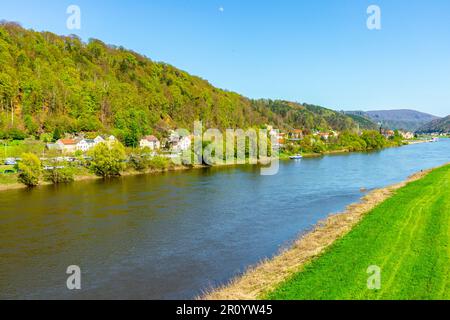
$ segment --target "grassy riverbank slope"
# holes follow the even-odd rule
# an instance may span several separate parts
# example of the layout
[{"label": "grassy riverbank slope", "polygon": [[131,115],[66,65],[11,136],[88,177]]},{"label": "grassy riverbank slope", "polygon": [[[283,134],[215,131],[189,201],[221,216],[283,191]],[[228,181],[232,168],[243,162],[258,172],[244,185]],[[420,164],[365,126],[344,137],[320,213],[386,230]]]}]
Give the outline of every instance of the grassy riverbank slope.
[{"label": "grassy riverbank slope", "polygon": [[[289,299],[293,300],[310,299],[427,299],[450,298],[450,253],[449,249],[450,203],[449,179],[450,175],[450,164],[440,168],[417,173],[404,182],[370,192],[358,203],[350,205],[345,212],[333,215],[322,221],[310,232],[304,235],[289,248],[273,258],[251,268],[244,274],[222,287],[205,294],[201,299],[214,300]],[[373,291],[367,289],[367,282],[370,275],[367,271],[370,265],[381,267],[381,290]]]},{"label": "grassy riverbank slope", "polygon": [[[432,171],[425,177],[400,189],[390,198],[368,213],[360,223],[348,234],[336,242],[319,257],[308,264],[265,297],[271,299],[412,299],[450,299],[450,165]],[[369,266],[377,266],[381,268],[381,290],[371,290],[367,289],[367,281],[370,275],[366,273]]]}]

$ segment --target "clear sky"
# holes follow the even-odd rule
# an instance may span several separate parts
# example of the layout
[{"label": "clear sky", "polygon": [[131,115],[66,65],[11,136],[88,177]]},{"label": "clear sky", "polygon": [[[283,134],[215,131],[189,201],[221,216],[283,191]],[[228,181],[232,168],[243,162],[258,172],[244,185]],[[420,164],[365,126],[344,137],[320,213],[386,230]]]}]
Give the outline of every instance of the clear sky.
[{"label": "clear sky", "polygon": [[[210,81],[214,85],[254,98],[277,98],[323,105],[334,109],[357,110],[409,108],[442,116],[450,114],[450,0],[444,0],[285,0],[272,1],[236,0],[47,0],[0,0],[0,19],[20,22],[24,27],[64,34],[77,33],[82,39],[97,38],[109,44],[120,45],[146,55],[155,61],[164,61]],[[382,30],[370,30],[366,27],[367,9],[373,3],[381,8]],[[67,30],[67,7],[72,4],[78,5],[81,10],[81,30]]]}]

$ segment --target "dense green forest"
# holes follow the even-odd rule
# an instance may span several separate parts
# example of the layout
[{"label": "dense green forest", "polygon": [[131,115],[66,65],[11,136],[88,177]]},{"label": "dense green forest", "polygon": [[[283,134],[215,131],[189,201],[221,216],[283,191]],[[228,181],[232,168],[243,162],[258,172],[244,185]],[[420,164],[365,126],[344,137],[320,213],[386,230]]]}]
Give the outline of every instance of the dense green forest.
[{"label": "dense green forest", "polygon": [[216,88],[203,79],[191,75],[165,63],[154,62],[146,57],[120,47],[108,45],[99,40],[92,39],[85,43],[75,36],[60,36],[47,32],[37,32],[25,29],[15,23],[2,22],[0,26],[0,138],[19,138],[25,135],[39,135],[46,132],[106,132],[114,134],[124,141],[132,141],[143,135],[152,133],[161,136],[168,129],[179,127],[190,128],[195,120],[203,120],[205,127],[228,128],[259,127],[270,123],[281,129],[292,128],[350,130],[357,128],[356,121],[344,114],[316,106],[282,101],[260,100],[250,100],[238,94]]}]

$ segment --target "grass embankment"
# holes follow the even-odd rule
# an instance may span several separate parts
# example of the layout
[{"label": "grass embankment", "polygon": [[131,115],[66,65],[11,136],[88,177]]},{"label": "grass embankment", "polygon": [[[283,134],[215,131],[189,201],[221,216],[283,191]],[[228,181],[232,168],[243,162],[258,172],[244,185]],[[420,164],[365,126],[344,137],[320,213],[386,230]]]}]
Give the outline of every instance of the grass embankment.
[{"label": "grass embankment", "polygon": [[[450,298],[450,251],[449,247],[450,205],[450,165],[441,168],[415,174],[406,181],[384,188],[375,190],[364,197],[360,203],[350,205],[345,212],[333,215],[318,224],[314,230],[306,234],[296,241],[292,247],[271,259],[251,268],[243,275],[233,280],[230,284],[206,294],[202,299],[217,300],[292,299],[407,299]],[[371,291],[367,289],[367,281],[370,275],[366,273],[369,266],[381,267],[382,286],[380,291]]]},{"label": "grass embankment", "polygon": [[[411,183],[397,191],[393,196],[367,214],[363,220],[348,234],[336,242],[319,257],[308,264],[299,272],[294,275],[265,297],[269,299],[450,299],[450,165],[433,171],[423,179]],[[381,290],[368,290],[367,285],[367,268],[373,265],[381,267]]]}]

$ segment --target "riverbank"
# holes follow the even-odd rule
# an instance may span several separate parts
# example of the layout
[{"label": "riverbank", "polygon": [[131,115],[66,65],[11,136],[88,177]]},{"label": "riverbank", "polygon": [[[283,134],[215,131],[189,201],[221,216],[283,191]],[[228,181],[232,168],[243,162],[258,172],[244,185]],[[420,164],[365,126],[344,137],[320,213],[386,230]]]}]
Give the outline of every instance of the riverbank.
[{"label": "riverbank", "polygon": [[[355,151],[352,151],[347,148],[332,150],[323,151],[319,153],[303,152],[302,154],[303,158],[317,158],[329,155],[335,155],[352,153],[357,152],[369,152],[390,148],[396,148],[404,146],[417,144],[422,143],[427,143],[430,141],[425,141],[422,140],[418,141],[403,141],[403,145],[394,145],[386,146],[381,149],[375,149]],[[279,158],[281,160],[289,160],[291,156],[294,156],[298,154],[294,153],[285,153],[281,152]]]},{"label": "riverbank", "polygon": [[[242,276],[234,280],[228,285],[205,295],[203,299],[214,300],[294,299],[338,299],[427,297],[432,293],[413,290],[409,292],[402,290],[403,281],[408,277],[411,281],[410,286],[417,285],[417,280],[426,287],[427,279],[440,290],[450,286],[444,279],[448,274],[448,255],[443,255],[448,242],[449,214],[439,216],[440,213],[450,213],[450,198],[449,191],[450,165],[439,168],[417,173],[404,182],[371,192],[359,203],[349,206],[345,212],[330,217],[317,225],[315,229],[302,237],[289,249],[270,260],[250,269]],[[378,264],[383,269],[383,284],[382,291],[368,292],[366,285],[368,276],[366,271],[369,266]],[[433,262],[443,268],[438,270],[427,270],[433,267]],[[429,231],[435,229],[441,237],[434,237],[434,233],[426,232],[425,228]],[[434,297],[443,297],[437,293]],[[423,259],[430,258],[430,263]],[[398,272],[402,267],[405,272]]]},{"label": "riverbank", "polygon": [[[345,154],[350,153],[352,152],[347,149],[339,149],[341,150],[325,151],[321,153],[302,153],[303,158],[319,158],[328,155]],[[294,156],[297,154],[285,153],[281,153],[279,158],[281,159],[279,160],[290,160],[291,155],[292,156]]]},{"label": "riverbank", "polygon": [[[121,177],[153,174],[160,174],[165,172],[182,171],[205,168],[208,166],[201,165],[189,166],[173,165],[168,167],[170,168],[160,170],[154,169],[142,171],[138,171],[129,169],[121,173]],[[0,176],[0,192],[5,191],[29,188],[26,186],[17,182],[17,173],[12,175],[6,175]],[[304,153],[303,158],[317,158],[329,155],[335,155],[353,153],[347,149],[340,149],[338,150],[333,150],[320,153]],[[90,173],[86,170],[80,175],[75,175],[74,182],[93,180],[99,180],[103,178]],[[279,156],[279,160],[288,161],[293,154],[289,154],[281,153]],[[50,182],[41,181],[38,187],[52,185]],[[213,166],[216,167],[233,166],[237,164],[224,164]],[[359,150],[354,152],[360,152]]]},{"label": "riverbank", "polygon": [[[153,170],[139,171],[129,170],[121,173],[121,176],[117,178],[123,177],[143,175],[161,174],[166,172],[170,172],[183,171],[195,169],[205,168],[205,166],[198,165],[200,166],[194,166],[190,167],[184,166],[174,166],[163,170],[151,169]],[[13,182],[5,184],[0,184],[0,192],[10,190],[27,189],[28,187],[23,184],[16,182]],[[104,178],[97,176],[93,174],[84,174],[82,175],[75,175],[73,184],[81,181],[100,180]],[[37,187],[53,185],[51,182],[41,181]],[[15,181],[17,179],[17,175],[13,175]]]}]

